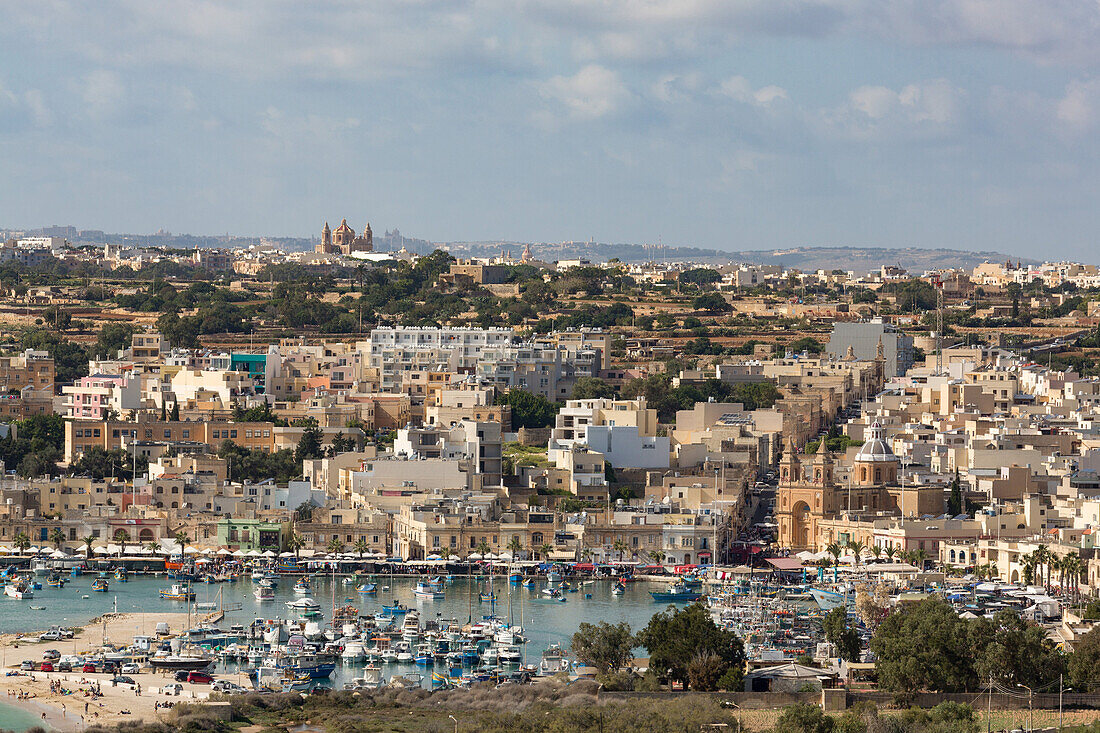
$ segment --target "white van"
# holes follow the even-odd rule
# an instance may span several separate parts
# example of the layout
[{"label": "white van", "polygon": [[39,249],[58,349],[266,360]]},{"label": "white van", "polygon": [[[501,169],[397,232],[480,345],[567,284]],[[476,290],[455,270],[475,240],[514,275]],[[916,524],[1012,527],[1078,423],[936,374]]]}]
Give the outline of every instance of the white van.
[{"label": "white van", "polygon": [[155,632],[157,636],[165,636],[170,635],[169,624],[166,622],[158,622],[156,626]]}]

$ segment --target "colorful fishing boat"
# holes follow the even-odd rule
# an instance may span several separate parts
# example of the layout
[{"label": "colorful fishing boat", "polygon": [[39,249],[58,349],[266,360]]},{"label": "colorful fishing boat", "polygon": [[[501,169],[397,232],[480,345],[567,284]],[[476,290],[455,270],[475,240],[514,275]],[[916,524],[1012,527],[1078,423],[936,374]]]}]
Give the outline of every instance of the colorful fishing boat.
[{"label": "colorful fishing boat", "polygon": [[180,601],[190,601],[195,599],[195,593],[190,587],[182,584],[173,584],[169,589],[161,589],[159,592],[161,599]]},{"label": "colorful fishing boat", "polygon": [[92,583],[91,590],[95,592],[108,592],[109,588],[108,584],[108,580],[105,578],[96,578]]}]

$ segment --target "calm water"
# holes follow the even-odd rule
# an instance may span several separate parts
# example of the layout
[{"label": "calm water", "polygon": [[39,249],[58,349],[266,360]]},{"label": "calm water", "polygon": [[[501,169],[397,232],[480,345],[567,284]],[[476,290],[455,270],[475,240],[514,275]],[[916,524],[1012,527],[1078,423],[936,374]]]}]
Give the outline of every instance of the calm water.
[{"label": "calm water", "polygon": [[[493,584],[498,596],[495,614],[523,626],[530,640],[525,651],[528,662],[536,664],[544,647],[556,641],[566,647],[580,622],[628,622],[636,631],[645,625],[653,614],[665,607],[653,601],[648,591],[660,586],[642,582],[629,584],[623,596],[612,595],[610,581],[595,581],[567,595],[566,603],[542,599],[543,582],[533,589],[509,585],[506,577],[498,576]],[[163,578],[132,577],[127,584],[111,580],[109,593],[93,593],[90,588],[94,576],[87,575],[70,581],[63,589],[45,587],[29,602],[0,597],[0,632],[22,632],[43,630],[52,625],[83,625],[96,616],[115,610],[140,614],[146,633],[152,634],[160,612],[186,612],[187,603],[159,599],[158,590],[171,584]],[[394,599],[420,611],[422,622],[435,616],[465,622],[491,613],[490,604],[477,602],[478,582],[461,577],[446,585],[446,598],[438,600],[417,599],[413,592],[416,581],[412,578],[382,576],[376,578],[379,588],[376,598],[362,598],[340,576],[313,578],[311,595],[321,606],[326,618],[330,618],[334,596],[337,605],[355,604],[364,613],[373,613]],[[260,602],[253,597],[254,583],[246,577],[231,583],[194,585],[198,602],[214,601],[219,589],[225,604],[241,604],[241,611],[228,611],[220,626],[227,629],[232,623],[248,624],[256,618],[294,618],[286,602],[295,599],[293,578],[281,577],[274,601]],[[361,667],[340,665],[333,679],[334,684],[359,675]],[[382,666],[385,676],[410,669],[391,664]],[[72,646],[72,640],[52,644],[66,654]],[[43,606],[45,610],[30,610],[30,606]],[[85,639],[96,639],[93,632]],[[233,664],[227,672],[237,671]]]},{"label": "calm water", "polygon": [[0,729],[15,731],[18,733],[43,724],[40,716],[5,703],[0,702]]}]

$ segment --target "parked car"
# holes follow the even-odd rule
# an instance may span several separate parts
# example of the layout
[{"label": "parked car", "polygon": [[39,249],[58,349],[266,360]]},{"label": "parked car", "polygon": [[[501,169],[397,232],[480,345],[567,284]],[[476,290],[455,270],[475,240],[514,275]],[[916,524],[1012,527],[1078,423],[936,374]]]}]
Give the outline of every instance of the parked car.
[{"label": "parked car", "polygon": [[42,662],[39,669],[43,672],[54,672],[54,667],[52,662],[46,661],[47,662]]},{"label": "parked car", "polygon": [[20,670],[27,671],[33,671],[35,668],[35,662],[31,660],[23,660],[20,665]]},{"label": "parked car", "polygon": [[249,691],[246,688],[239,685],[228,680],[214,680],[211,684],[213,692],[218,692],[226,694],[237,694]]},{"label": "parked car", "polygon": [[168,683],[161,688],[162,692],[167,695],[180,695],[183,689],[181,684],[175,683]]},{"label": "parked car", "polygon": [[121,664],[120,662],[113,660],[104,660],[101,671],[108,673],[116,674],[120,672]]},{"label": "parked car", "polygon": [[114,684],[128,684],[132,685],[136,683],[130,676],[119,675],[112,678],[111,682]]},{"label": "parked car", "polygon": [[64,628],[59,628],[58,631],[63,639],[72,639],[76,633],[70,629]]},{"label": "parked car", "polygon": [[140,673],[140,666],[136,663],[127,663],[122,665],[120,669],[120,673],[125,675],[138,674]]},{"label": "parked car", "polygon": [[72,663],[65,661],[60,661],[56,666],[58,672],[72,672]]},{"label": "parked car", "polygon": [[51,661],[60,659],[61,654],[58,650],[52,649],[48,649],[43,652],[43,659],[46,660]]},{"label": "parked car", "polygon": [[191,671],[185,670],[179,670],[175,672],[173,677],[174,681],[179,682],[186,682]]},{"label": "parked car", "polygon": [[38,641],[57,641],[62,639],[63,637],[59,630],[51,629],[51,630],[44,632],[38,636]]},{"label": "parked car", "polygon": [[96,673],[96,667],[94,663],[86,662],[82,667],[81,672],[86,673]]},{"label": "parked car", "polygon": [[186,681],[193,684],[208,684],[213,682],[214,680],[213,676],[205,672],[197,671],[193,671],[188,674]]}]

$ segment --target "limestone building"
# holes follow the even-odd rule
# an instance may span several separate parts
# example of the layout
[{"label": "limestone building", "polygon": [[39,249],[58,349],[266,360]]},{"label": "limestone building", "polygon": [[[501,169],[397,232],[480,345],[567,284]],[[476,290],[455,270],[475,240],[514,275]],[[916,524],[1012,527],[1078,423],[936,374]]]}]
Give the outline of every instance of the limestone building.
[{"label": "limestone building", "polygon": [[357,236],[354,230],[347,223],[346,219],[343,219],[339,227],[334,231],[330,229],[328,222],[326,222],[322,231],[321,241],[315,246],[315,252],[322,254],[338,254],[349,255],[355,252],[373,252],[373,235],[369,221],[361,234]]}]

